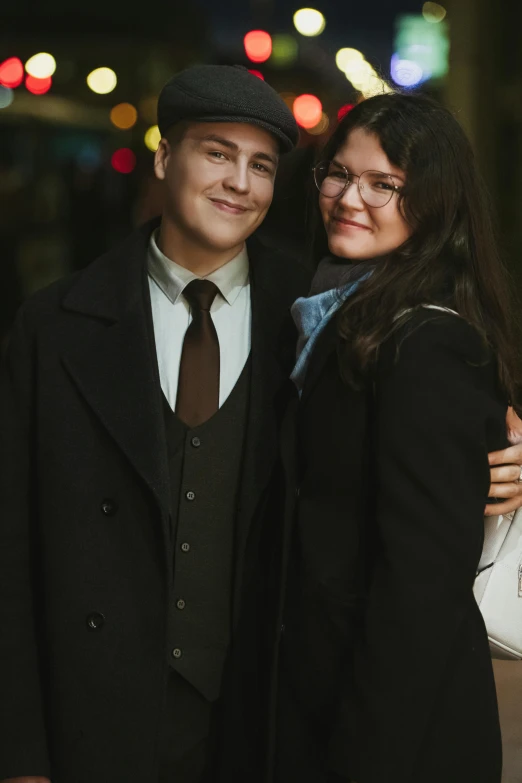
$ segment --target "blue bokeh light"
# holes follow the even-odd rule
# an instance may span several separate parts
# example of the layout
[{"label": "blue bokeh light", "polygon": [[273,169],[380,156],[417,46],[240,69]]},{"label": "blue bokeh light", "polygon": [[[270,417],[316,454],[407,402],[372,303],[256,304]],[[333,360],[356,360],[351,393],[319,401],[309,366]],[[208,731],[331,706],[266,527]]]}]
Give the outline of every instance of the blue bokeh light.
[{"label": "blue bokeh light", "polygon": [[420,65],[412,60],[400,59],[398,53],[392,55],[390,67],[391,77],[395,83],[403,87],[414,87],[429,78],[424,73]]}]

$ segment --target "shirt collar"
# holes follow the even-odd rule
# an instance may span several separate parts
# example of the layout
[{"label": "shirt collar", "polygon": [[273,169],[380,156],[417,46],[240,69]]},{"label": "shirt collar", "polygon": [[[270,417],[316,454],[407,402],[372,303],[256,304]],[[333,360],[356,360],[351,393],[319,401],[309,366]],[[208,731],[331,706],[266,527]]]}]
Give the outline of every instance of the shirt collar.
[{"label": "shirt collar", "polygon": [[[158,232],[153,232],[150,239],[148,255],[148,273],[171,302],[175,304],[188,284],[199,277],[164,255],[158,246],[156,237]],[[230,306],[234,303],[243,287],[247,284],[249,276],[249,264],[246,244],[236,257],[203,279],[209,280],[217,286],[222,296]]]}]

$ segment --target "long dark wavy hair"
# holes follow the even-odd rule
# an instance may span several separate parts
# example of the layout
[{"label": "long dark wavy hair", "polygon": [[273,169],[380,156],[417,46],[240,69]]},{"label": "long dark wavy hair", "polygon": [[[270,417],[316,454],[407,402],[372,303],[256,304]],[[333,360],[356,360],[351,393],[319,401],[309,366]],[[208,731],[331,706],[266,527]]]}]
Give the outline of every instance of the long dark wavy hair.
[{"label": "long dark wavy hair", "polygon": [[[358,389],[365,385],[375,364],[381,344],[405,319],[395,319],[402,310],[428,303],[451,307],[473,325],[497,358],[500,383],[513,405],[519,396],[520,381],[507,273],[500,259],[495,239],[488,196],[478,171],[471,146],[464,132],[452,114],[432,99],[420,95],[384,94],[362,101],[339,124],[321,154],[322,159],[332,160],[353,129],[362,129],[376,135],[390,162],[405,172],[406,182],[399,195],[399,207],[413,230],[412,234],[399,248],[379,260],[374,272],[342,306],[338,314],[338,331],[341,339],[339,352],[341,373],[346,382]],[[315,247],[325,246],[326,232],[320,221]]]}]

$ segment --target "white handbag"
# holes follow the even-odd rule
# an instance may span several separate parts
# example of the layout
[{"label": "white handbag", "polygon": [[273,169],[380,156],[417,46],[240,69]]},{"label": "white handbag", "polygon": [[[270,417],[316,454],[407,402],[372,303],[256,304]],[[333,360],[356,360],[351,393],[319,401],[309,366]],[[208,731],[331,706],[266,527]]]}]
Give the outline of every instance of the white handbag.
[{"label": "white handbag", "polygon": [[[484,517],[485,530],[484,545],[474,585],[474,595],[483,616],[487,630],[492,658],[507,660],[522,660],[522,508],[505,515]],[[432,305],[421,305],[425,308],[438,310],[460,316],[457,312],[448,308]],[[401,312],[398,317],[410,311],[410,308]]]},{"label": "white handbag", "polygon": [[507,515],[485,517],[485,535],[484,546],[474,586],[474,594],[486,624],[492,657],[507,660],[522,660],[522,508]]}]

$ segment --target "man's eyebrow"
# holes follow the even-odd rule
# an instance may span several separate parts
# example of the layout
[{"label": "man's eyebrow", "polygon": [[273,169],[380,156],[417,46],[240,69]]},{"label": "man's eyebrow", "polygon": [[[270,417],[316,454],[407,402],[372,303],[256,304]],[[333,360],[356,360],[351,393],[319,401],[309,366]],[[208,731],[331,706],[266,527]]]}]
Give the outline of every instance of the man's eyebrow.
[{"label": "man's eyebrow", "polygon": [[276,167],[278,163],[278,157],[264,152],[256,152],[253,157],[258,160],[263,160],[267,161],[271,163]]},{"label": "man's eyebrow", "polygon": [[200,138],[200,142],[212,142],[220,144],[234,151],[238,151],[238,145],[226,138],[220,136],[216,134],[208,134]]},{"label": "man's eyebrow", "polygon": [[[227,138],[214,134],[208,134],[200,138],[200,142],[210,142],[217,143],[235,152],[239,151],[239,146]],[[264,160],[270,162],[276,167],[278,163],[278,157],[261,151],[254,153],[253,157],[258,160]]]}]

